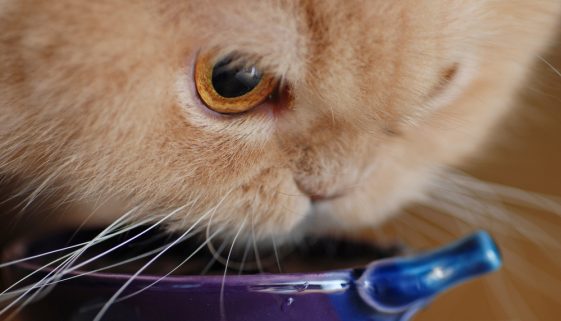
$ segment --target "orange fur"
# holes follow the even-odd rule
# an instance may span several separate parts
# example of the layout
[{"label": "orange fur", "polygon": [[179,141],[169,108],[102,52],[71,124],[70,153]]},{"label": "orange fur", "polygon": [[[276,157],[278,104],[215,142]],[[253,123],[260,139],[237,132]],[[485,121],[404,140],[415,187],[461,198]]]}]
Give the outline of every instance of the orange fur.
[{"label": "orange fur", "polygon": [[[170,229],[182,229],[225,198],[213,217],[213,223],[236,230],[245,215],[251,215],[258,236],[288,235],[295,230],[315,230],[332,226],[349,228],[381,222],[407,202],[423,195],[424,188],[441,166],[459,162],[483,141],[496,121],[509,109],[509,103],[539,53],[547,47],[561,10],[558,0],[342,1],[163,1],[2,0],[0,8],[0,176],[18,179],[17,189],[3,198],[19,193],[33,199],[43,194],[52,201],[96,207],[100,200],[121,204],[115,215],[139,206],[142,217],[188,205]],[[206,48],[241,53],[290,85],[294,108],[274,118],[256,112],[234,117],[211,117],[204,113],[194,90],[191,71],[195,53]],[[309,195],[341,196],[329,201],[311,203]],[[107,212],[101,219],[111,221],[116,217]]]}]

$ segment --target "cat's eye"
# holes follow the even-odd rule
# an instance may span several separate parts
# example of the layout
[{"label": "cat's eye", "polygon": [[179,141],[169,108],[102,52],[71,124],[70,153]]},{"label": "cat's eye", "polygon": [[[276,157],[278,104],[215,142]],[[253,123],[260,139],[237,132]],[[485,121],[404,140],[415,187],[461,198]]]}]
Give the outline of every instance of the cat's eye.
[{"label": "cat's eye", "polygon": [[194,74],[196,89],[203,103],[210,109],[218,113],[231,114],[242,113],[250,110],[261,104],[271,97],[276,87],[277,83],[276,79],[270,75],[256,67],[250,65],[237,63],[232,56],[218,57],[210,53],[199,55],[196,62]]}]

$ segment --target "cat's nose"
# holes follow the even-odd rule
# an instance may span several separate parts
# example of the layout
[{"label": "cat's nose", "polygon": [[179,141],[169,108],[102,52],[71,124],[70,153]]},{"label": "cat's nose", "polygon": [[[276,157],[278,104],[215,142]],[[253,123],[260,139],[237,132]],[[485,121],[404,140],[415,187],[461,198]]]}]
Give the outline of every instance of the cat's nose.
[{"label": "cat's nose", "polygon": [[341,191],[342,192],[334,192],[320,191],[318,190],[314,191],[307,187],[298,180],[294,180],[299,190],[305,195],[313,202],[322,202],[329,201],[344,197],[346,193]]},{"label": "cat's nose", "polygon": [[344,196],[343,194],[326,195],[316,194],[312,194],[307,196],[309,196],[309,197],[312,202],[317,202],[328,201],[340,198]]}]

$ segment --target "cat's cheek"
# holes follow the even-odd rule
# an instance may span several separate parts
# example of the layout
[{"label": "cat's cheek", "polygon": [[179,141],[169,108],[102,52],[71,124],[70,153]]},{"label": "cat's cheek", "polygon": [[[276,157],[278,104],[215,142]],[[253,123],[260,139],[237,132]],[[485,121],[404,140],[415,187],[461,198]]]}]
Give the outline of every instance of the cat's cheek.
[{"label": "cat's cheek", "polygon": [[387,164],[386,167],[380,167],[354,191],[342,197],[320,202],[314,204],[312,214],[306,222],[306,233],[322,234],[344,230],[351,231],[362,228],[378,226],[400,213],[403,207],[411,203],[425,199],[425,193],[437,172],[431,167],[409,168],[395,167],[391,164]]},{"label": "cat's cheek", "polygon": [[175,89],[179,111],[189,125],[210,133],[223,134],[229,135],[235,138],[240,138],[248,142],[263,143],[268,141],[273,137],[276,125],[274,110],[268,103],[264,104],[247,113],[236,115],[224,115],[211,110],[204,105],[197,95],[195,85],[192,76],[192,67],[188,67],[186,71],[179,73],[176,77]]}]

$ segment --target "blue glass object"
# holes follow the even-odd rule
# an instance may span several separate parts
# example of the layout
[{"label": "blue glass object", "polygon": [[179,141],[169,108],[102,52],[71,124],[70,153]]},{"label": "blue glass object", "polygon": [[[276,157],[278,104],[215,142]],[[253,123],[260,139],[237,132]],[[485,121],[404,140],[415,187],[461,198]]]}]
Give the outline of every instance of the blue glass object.
[{"label": "blue glass object", "polygon": [[373,308],[378,311],[391,314],[403,312],[415,306],[422,306],[429,302],[434,296],[458,284],[482,275],[499,269],[502,263],[500,252],[488,233],[481,231],[438,250],[406,258],[400,257],[377,261],[369,265],[357,282],[357,288],[361,297]]}]

